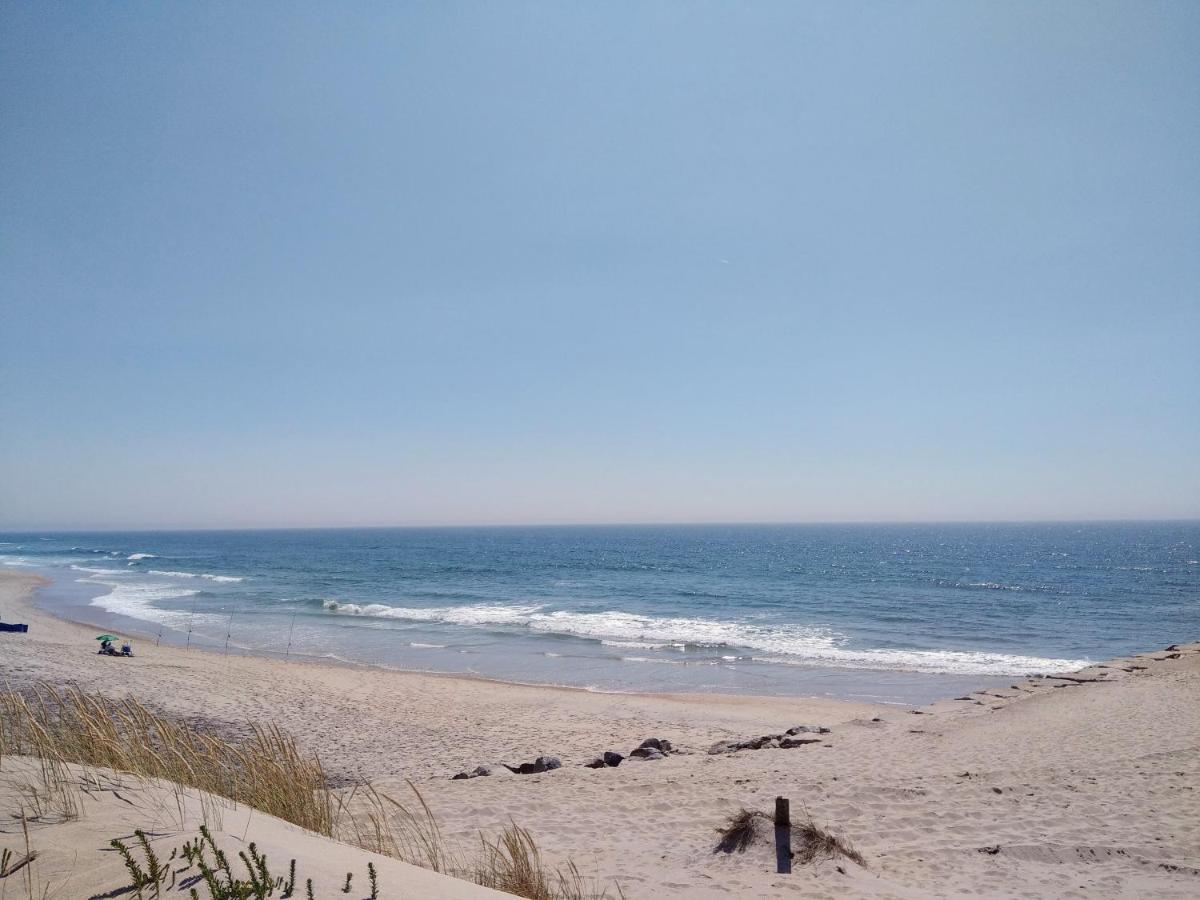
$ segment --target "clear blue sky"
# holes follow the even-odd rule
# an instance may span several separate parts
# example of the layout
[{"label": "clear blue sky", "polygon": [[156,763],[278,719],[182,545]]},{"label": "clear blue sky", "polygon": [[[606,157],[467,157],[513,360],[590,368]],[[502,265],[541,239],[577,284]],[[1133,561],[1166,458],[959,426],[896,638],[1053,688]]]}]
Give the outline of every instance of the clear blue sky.
[{"label": "clear blue sky", "polygon": [[1200,2],[548,3],[2,3],[0,13],[0,527],[134,527],[566,522],[1018,519],[1200,516]]}]

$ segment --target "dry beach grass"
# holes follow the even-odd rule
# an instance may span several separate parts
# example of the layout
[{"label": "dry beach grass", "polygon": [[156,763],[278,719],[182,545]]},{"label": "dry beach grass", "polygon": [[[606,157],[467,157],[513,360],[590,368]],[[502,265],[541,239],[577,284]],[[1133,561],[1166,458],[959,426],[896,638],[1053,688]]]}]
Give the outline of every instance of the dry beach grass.
[{"label": "dry beach grass", "polygon": [[[250,723],[247,739],[236,744],[152,711],[134,698],[114,699],[39,682],[24,692],[0,691],[0,768],[6,755],[36,761],[36,777],[18,785],[22,803],[16,814],[22,822],[70,821],[80,816],[75,765],[167,783],[222,798],[366,850],[532,900],[602,900],[609,892],[585,877],[569,862],[562,869],[545,865],[531,832],[513,823],[468,853],[448,846],[432,812],[415,786],[410,785],[415,803],[408,806],[364,783],[342,794],[332,791],[318,758],[298,751],[294,740],[275,725]],[[38,857],[28,846],[21,860],[4,866],[4,879]],[[158,870],[157,859],[143,832],[137,832],[149,869]],[[138,867],[119,837],[112,845],[120,850],[138,885]],[[216,806],[203,817],[220,819]],[[147,882],[157,888],[160,879],[152,873]],[[182,810],[183,800],[177,790],[174,803]]]}]

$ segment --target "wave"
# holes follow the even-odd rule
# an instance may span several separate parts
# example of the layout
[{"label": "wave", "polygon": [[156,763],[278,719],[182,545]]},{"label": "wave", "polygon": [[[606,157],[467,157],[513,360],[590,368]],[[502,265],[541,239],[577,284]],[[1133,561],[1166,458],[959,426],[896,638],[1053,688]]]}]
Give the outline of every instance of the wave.
[{"label": "wave", "polygon": [[159,558],[156,554],[140,552],[131,554],[126,558],[129,560],[134,561],[153,558]]},{"label": "wave", "polygon": [[479,627],[496,626],[522,627],[538,634],[574,636],[631,648],[664,649],[670,647],[741,648],[769,655],[751,657],[758,662],[951,674],[1030,675],[1075,670],[1088,664],[1090,660],[1035,657],[982,651],[926,650],[898,648],[848,648],[846,638],[825,627],[794,624],[770,625],[689,618],[658,618],[617,611],[586,613],[563,611],[546,612],[541,606],[488,604],[457,607],[410,608],[373,604],[358,604],[327,600],[324,609],[336,613]]},{"label": "wave", "polygon": [[243,581],[245,577],[239,576],[228,576],[205,573],[191,573],[178,571],[156,570],[146,570],[147,574],[153,574],[167,577],[184,578],[199,578],[221,583],[235,583]]},{"label": "wave", "polygon": [[509,606],[497,604],[482,604],[457,607],[409,608],[387,606],[379,603],[361,604],[328,599],[321,602],[326,611],[344,614],[466,625],[523,625],[542,607],[536,606]]},{"label": "wave", "polygon": [[674,659],[655,657],[624,656],[620,658],[622,662],[644,663],[688,666],[703,665],[709,666],[722,664],[719,659],[700,659],[694,660]]},{"label": "wave", "polygon": [[753,657],[754,662],[793,665],[815,665],[839,668],[858,668],[891,671],[904,671],[935,674],[1021,676],[1045,675],[1078,670],[1090,664],[1090,659],[1047,658],[981,651],[927,650],[914,650],[898,648],[839,650],[803,660],[780,657]]},{"label": "wave", "polygon": [[661,650],[674,649],[685,649],[687,645],[683,644],[660,643],[623,640],[601,639],[601,645],[631,649]]},{"label": "wave", "polygon": [[109,592],[93,598],[89,604],[109,612],[182,630],[193,624],[215,624],[225,621],[221,616],[160,608],[155,604],[167,600],[177,600],[200,595],[202,591],[168,583],[129,579],[130,571],[103,569],[71,565],[71,568],[89,574],[78,580],[83,583],[101,585],[111,588]]}]

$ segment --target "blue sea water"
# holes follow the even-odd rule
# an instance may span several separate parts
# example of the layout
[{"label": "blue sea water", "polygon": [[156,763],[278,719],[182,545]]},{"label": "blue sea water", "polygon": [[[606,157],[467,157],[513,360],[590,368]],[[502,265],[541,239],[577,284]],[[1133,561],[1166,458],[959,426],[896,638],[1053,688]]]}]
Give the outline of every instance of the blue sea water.
[{"label": "blue sea water", "polygon": [[1200,522],[1082,524],[661,526],[0,534],[0,566],[30,566],[54,580],[37,599],[47,609],[103,627],[169,643],[257,653],[326,657],[355,662],[610,690],[680,690],[850,697],[916,703],[953,691],[985,686],[1200,637]]}]

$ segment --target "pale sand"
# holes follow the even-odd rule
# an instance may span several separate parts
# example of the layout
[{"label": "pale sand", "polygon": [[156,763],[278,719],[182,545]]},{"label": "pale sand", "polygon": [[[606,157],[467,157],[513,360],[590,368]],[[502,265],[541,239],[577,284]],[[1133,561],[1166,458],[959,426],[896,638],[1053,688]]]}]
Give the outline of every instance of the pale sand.
[{"label": "pale sand", "polygon": [[[573,859],[585,873],[618,880],[627,897],[905,897],[958,896],[1089,897],[1198,896],[1200,882],[1200,645],[1185,645],[1176,659],[1161,651],[1134,660],[1142,669],[1092,668],[1079,674],[1105,682],[1021,681],[1012,689],[937,703],[920,711],[823,700],[697,695],[618,695],[370,669],[159,649],[142,640],[132,661],[96,657],[92,630],[35,611],[23,598],[34,582],[27,574],[0,578],[0,602],[32,623],[29,635],[0,635],[0,674],[16,687],[40,679],[140,698],[168,712],[232,723],[253,719],[276,721],[322,757],[332,774],[358,773],[402,797],[405,777],[416,781],[449,835],[467,840],[515,821],[531,829],[551,860]],[[769,809],[776,794],[791,798],[793,809],[846,836],[867,857],[867,869],[845,861],[801,867],[791,876],[775,875],[770,838],[743,854],[714,854],[717,825],[739,807]],[[776,732],[804,722],[831,726],[821,745],[710,756],[705,751],[714,740]],[[615,769],[587,770],[580,764],[606,748],[626,753],[649,735],[667,738],[688,752],[655,762],[630,761]],[[563,769],[539,775],[449,780],[451,773],[483,763],[528,761],[543,753],[562,757]]]},{"label": "pale sand", "polygon": [[[112,838],[122,839],[145,870],[145,857],[131,831],[141,827],[159,859],[165,862],[187,841],[195,840],[203,823],[230,861],[236,876],[247,878],[238,856],[252,841],[265,857],[271,876],[289,877],[289,860],[297,860],[295,900],[305,897],[307,880],[312,880],[314,898],[363,898],[369,894],[368,862],[375,866],[381,898],[424,898],[438,900],[511,900],[512,896],[325,839],[292,824],[192,789],[179,791],[167,782],[134,778],[110,771],[70,766],[61,772],[79,815],[66,819],[60,802],[47,803],[37,820],[29,824],[29,848],[39,854],[32,864],[0,881],[0,900],[25,900],[29,897],[64,900],[102,896],[131,883],[123,861],[106,847]],[[30,810],[29,788],[44,786],[40,761],[17,757],[4,759],[0,772],[0,807],[6,814],[0,829],[0,846],[12,850],[18,862],[27,853],[22,823],[9,820],[7,812],[20,807]],[[164,896],[186,896],[199,867],[193,867],[165,884]],[[352,873],[352,894],[341,893],[347,872]],[[179,857],[170,867],[183,870]],[[210,896],[200,883],[200,896]]]}]

